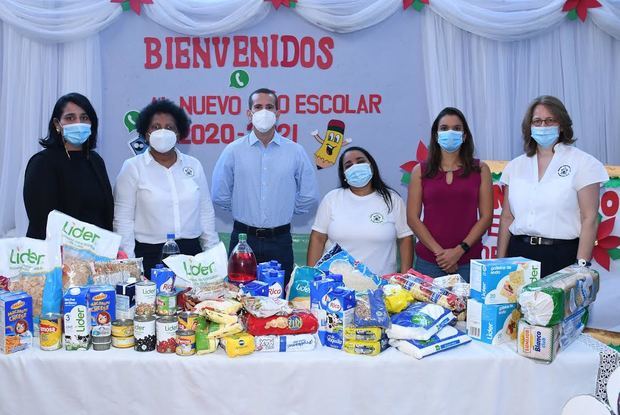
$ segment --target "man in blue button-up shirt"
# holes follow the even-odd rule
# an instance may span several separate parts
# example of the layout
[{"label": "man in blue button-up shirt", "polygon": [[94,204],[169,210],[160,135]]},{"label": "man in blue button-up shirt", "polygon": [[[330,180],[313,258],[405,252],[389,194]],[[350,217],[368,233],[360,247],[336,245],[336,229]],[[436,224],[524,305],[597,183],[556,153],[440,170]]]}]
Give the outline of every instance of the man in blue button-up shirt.
[{"label": "man in blue button-up shirt", "polygon": [[252,93],[249,98],[249,107],[247,114],[253,125],[252,132],[228,145],[222,153],[214,168],[212,184],[212,199],[215,206],[225,210],[231,210],[235,220],[229,248],[231,252],[238,242],[238,233],[248,233],[248,241],[254,252],[259,263],[274,259],[279,261],[286,272],[286,283],[290,277],[294,264],[290,224],[293,214],[304,214],[312,210],[318,202],[318,186],[315,171],[305,151],[301,145],[283,137],[275,131],[276,122],[280,115],[277,105],[277,97],[274,91],[263,88]]}]

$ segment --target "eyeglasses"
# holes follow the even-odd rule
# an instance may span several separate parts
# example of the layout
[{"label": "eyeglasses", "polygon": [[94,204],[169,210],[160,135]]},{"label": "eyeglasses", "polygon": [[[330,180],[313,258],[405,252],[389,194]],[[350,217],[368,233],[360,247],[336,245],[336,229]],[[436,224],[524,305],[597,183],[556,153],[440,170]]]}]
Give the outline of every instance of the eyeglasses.
[{"label": "eyeglasses", "polygon": [[552,126],[559,125],[559,122],[553,118],[539,119],[541,118],[534,118],[536,119],[532,119],[531,124],[534,126],[539,127],[543,125],[548,126]]}]

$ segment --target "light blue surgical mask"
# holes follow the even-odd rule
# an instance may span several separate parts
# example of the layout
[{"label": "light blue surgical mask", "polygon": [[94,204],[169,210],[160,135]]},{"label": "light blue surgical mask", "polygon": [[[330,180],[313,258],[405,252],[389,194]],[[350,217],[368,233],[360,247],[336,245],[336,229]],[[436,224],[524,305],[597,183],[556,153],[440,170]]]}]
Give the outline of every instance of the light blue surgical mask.
[{"label": "light blue surgical mask", "polygon": [[531,137],[543,148],[547,148],[551,146],[558,140],[559,136],[559,126],[555,126],[539,127],[531,126]]},{"label": "light blue surgical mask", "polygon": [[369,163],[359,163],[353,165],[344,171],[345,175],[348,184],[353,187],[360,188],[366,186],[371,180],[373,175],[371,167]]},{"label": "light blue surgical mask", "polygon": [[438,131],[438,143],[441,148],[447,152],[451,153],[455,152],[459,149],[463,142],[463,132],[461,131],[447,130],[449,131]]},{"label": "light blue surgical mask", "polygon": [[63,125],[63,136],[65,140],[71,144],[76,145],[81,145],[87,141],[91,134],[91,125],[84,123],[75,123],[71,124]]}]

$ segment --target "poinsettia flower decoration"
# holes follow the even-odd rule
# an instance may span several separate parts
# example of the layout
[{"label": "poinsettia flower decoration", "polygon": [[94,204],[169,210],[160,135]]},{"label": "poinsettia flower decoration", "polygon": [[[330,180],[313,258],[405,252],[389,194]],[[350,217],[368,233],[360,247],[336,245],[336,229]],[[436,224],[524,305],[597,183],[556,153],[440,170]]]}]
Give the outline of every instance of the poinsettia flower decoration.
[{"label": "poinsettia flower decoration", "polygon": [[620,245],[620,237],[611,235],[615,225],[615,217],[613,217],[600,222],[597,232],[597,235],[593,252],[593,259],[605,269],[608,271],[610,270],[611,260],[616,258],[620,252],[618,248]]},{"label": "poinsettia flower decoration", "polygon": [[417,147],[416,156],[416,160],[412,160],[405,163],[400,166],[401,169],[405,171],[405,172],[401,178],[401,183],[405,185],[409,184],[411,174],[415,166],[423,161],[427,160],[428,153],[428,149],[422,140],[420,140]]},{"label": "poinsettia flower decoration", "polygon": [[430,4],[429,0],[403,0],[403,9],[405,10],[408,8],[413,6],[413,8],[417,11],[421,11],[424,6],[424,5],[428,5]]},{"label": "poinsettia flower decoration", "polygon": [[119,3],[123,6],[123,11],[126,11],[130,9],[134,11],[137,15],[141,15],[141,5],[144,4],[153,4],[153,0],[111,0],[111,3]]},{"label": "poinsettia flower decoration", "polygon": [[572,20],[576,19],[578,17],[583,22],[585,21],[587,16],[587,12],[589,8],[597,8],[603,6],[596,0],[567,0],[564,5],[562,11],[568,12],[568,18]]},{"label": "poinsettia flower decoration", "polygon": [[271,1],[273,5],[276,10],[281,6],[287,7],[290,8],[295,8],[297,0],[264,0],[267,1]]}]

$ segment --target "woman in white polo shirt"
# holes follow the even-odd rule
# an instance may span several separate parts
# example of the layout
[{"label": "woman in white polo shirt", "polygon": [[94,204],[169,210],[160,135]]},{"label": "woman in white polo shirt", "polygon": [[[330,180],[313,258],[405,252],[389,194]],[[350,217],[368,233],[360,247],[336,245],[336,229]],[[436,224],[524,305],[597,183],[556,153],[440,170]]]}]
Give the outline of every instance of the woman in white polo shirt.
[{"label": "woman in white polo shirt", "polygon": [[[413,251],[412,232],[407,224],[406,207],[402,198],[381,180],[377,164],[374,159],[365,149],[358,147],[350,147],[340,155],[338,167],[340,187],[329,192],[320,203],[310,237],[307,258],[308,265],[314,265],[332,244],[337,243],[346,250],[357,260],[363,263],[373,272],[379,276],[396,272],[405,272],[412,267]],[[401,262],[400,269],[397,269],[396,256],[397,243],[399,249]]]},{"label": "woman in white polo shirt", "polygon": [[505,185],[503,208],[500,223],[498,246],[498,257],[521,256],[541,262],[542,276],[546,276],[576,262],[582,265],[589,265],[596,236],[600,186],[608,177],[604,166],[592,156],[573,146],[574,141],[571,118],[560,100],[551,96],[540,96],[531,103],[526,112],[522,124],[525,153],[508,163],[503,172],[500,181]]},{"label": "woman in white polo shirt", "polygon": [[145,138],[150,148],[143,153],[125,161],[117,179],[114,191],[115,206],[113,227],[122,237],[121,248],[131,257],[142,257],[145,275],[150,278],[150,269],[161,262],[161,253],[168,234],[173,233],[182,254],[195,255],[219,242],[214,223],[214,212],[204,171],[200,162],[195,158],[180,152],[176,147],[178,139],[189,135],[190,120],[184,111],[176,104],[166,99],[160,99],[149,104],[140,113],[136,127],[139,134]]}]

